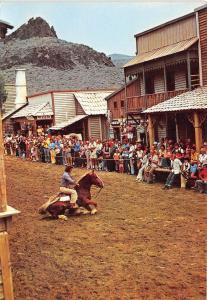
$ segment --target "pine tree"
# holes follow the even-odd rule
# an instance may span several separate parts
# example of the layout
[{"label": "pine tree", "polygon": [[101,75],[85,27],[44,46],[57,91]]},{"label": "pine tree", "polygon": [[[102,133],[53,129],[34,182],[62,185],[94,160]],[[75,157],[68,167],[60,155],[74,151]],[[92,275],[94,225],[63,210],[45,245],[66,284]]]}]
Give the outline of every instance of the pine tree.
[{"label": "pine tree", "polygon": [[7,93],[5,89],[5,83],[3,78],[0,74],[0,112],[1,112],[3,104],[3,102],[5,102],[7,98]]}]

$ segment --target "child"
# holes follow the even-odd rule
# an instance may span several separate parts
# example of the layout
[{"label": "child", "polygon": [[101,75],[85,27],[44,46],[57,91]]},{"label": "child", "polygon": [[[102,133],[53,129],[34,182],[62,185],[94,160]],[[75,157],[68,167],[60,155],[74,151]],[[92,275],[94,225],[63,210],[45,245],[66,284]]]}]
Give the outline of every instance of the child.
[{"label": "child", "polygon": [[113,158],[115,162],[115,168],[116,172],[119,172],[119,164],[120,154],[118,149],[116,149],[116,151],[113,156]]},{"label": "child", "polygon": [[120,158],[119,161],[119,173],[124,173],[124,162],[123,158]]}]

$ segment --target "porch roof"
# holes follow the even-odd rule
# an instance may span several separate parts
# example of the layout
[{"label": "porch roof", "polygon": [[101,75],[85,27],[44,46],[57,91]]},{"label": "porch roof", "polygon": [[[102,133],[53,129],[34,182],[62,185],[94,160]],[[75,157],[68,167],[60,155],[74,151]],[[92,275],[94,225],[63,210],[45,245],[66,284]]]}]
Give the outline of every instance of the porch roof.
[{"label": "porch roof", "polygon": [[60,130],[73,124],[87,117],[87,115],[77,115],[73,117],[68,120],[56,125],[49,128],[51,130]]},{"label": "porch roof", "polygon": [[149,108],[142,112],[147,114],[154,113],[170,112],[177,111],[198,110],[200,110],[207,109],[207,86],[206,86],[195,89],[196,90],[190,91],[189,91],[179,95],[160,103]]},{"label": "porch roof", "polygon": [[136,55],[134,58],[124,65],[124,69],[125,68],[136,65],[142,63],[150,61],[163,57],[171,55],[184,51],[188,49],[194,44],[198,41],[198,37],[194,37],[187,40],[182,41],[175,44],[170,45],[144,53]]},{"label": "porch roof", "polygon": [[22,108],[22,109],[18,111],[14,114],[13,114],[11,118],[29,117],[30,116],[44,116],[53,115],[53,111],[51,107],[49,102],[46,102],[42,104],[32,104],[30,103]]}]

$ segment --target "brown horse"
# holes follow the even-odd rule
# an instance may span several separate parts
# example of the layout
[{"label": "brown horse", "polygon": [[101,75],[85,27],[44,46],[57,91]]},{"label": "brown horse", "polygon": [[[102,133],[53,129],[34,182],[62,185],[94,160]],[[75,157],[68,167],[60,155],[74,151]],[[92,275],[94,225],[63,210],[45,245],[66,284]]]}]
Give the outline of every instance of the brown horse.
[{"label": "brown horse", "polygon": [[[77,192],[78,196],[77,204],[78,206],[84,208],[86,212],[87,211],[92,214],[96,211],[95,207],[97,207],[97,203],[91,199],[91,186],[93,185],[100,188],[101,190],[104,186],[103,182],[97,175],[94,171],[91,171],[80,178],[76,187],[75,188]],[[48,212],[55,218],[66,213],[66,209],[70,216],[70,214],[76,214],[76,213],[78,209],[74,209],[72,205],[71,206],[70,201],[61,201],[61,199],[58,194],[58,196],[57,197],[53,199],[50,204],[50,201],[43,205],[38,211],[42,214]]]}]

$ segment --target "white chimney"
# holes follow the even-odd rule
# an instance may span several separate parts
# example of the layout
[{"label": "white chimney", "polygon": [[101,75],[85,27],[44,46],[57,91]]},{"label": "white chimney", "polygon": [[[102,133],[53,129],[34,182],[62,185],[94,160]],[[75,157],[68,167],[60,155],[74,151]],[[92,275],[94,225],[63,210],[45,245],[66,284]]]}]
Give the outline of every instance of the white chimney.
[{"label": "white chimney", "polygon": [[16,76],[16,82],[15,87],[16,85],[16,90],[15,107],[17,108],[27,103],[27,98],[26,100],[27,94],[26,80],[25,69],[17,69],[15,70]]}]

